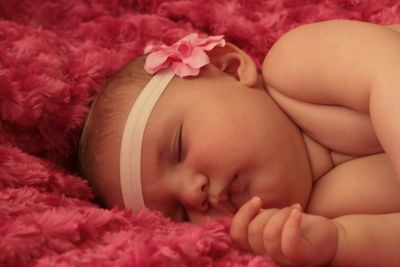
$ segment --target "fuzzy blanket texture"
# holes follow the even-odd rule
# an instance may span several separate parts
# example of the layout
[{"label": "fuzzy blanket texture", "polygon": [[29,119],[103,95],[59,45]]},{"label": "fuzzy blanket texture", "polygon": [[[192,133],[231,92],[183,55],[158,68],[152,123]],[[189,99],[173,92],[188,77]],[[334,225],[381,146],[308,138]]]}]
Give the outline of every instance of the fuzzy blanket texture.
[{"label": "fuzzy blanket texture", "polygon": [[266,257],[256,256],[238,249],[231,241],[229,235],[229,220],[208,222],[200,226],[174,223],[157,213],[147,210],[137,214],[121,209],[105,210],[96,205],[91,189],[79,176],[76,163],[78,141],[90,104],[105,82],[115,71],[141,53],[146,43],[157,40],[170,43],[193,31],[225,35],[226,39],[244,49],[260,64],[269,48],[283,33],[296,26],[306,23],[336,18],[347,18],[385,24],[400,22],[400,2],[393,0],[368,1],[358,0],[185,0],[177,1],[163,0],[0,0],[0,266],[235,266],[276,266]]}]

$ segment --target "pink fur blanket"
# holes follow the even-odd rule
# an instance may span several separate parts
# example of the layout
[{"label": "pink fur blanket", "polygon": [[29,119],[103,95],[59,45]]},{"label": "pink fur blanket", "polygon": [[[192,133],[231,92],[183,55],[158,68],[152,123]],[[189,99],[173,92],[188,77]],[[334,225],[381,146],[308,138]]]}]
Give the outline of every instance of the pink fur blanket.
[{"label": "pink fur blanket", "polygon": [[190,32],[195,31],[225,35],[227,40],[246,50],[259,64],[271,45],[286,31],[300,24],[335,18],[348,18],[386,24],[400,22],[400,2],[392,0],[303,0],[183,0],[179,1],[165,0],[0,0],[0,266],[270,266],[275,266],[267,257],[256,256],[240,250],[232,244],[229,235],[229,220],[208,222],[200,226],[173,223],[156,212],[146,211],[137,214],[121,209],[105,210],[96,205],[90,188],[78,175],[76,161],[78,140],[91,102],[109,76],[130,60],[141,53],[145,44],[153,39],[169,43]]}]

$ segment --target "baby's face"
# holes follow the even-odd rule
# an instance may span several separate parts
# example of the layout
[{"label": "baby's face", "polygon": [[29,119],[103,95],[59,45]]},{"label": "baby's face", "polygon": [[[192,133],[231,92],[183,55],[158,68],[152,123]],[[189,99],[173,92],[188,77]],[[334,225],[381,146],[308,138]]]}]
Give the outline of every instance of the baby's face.
[{"label": "baby's face", "polygon": [[198,223],[208,216],[218,216],[232,214],[253,196],[260,196],[264,208],[285,206],[298,202],[304,206],[310,193],[311,183],[311,176],[303,142],[299,132],[276,105],[263,88],[249,88],[227,75],[222,74],[210,64],[197,78],[185,79],[174,78],[157,103],[146,126],[142,151],[142,184],[145,203],[148,208],[157,210],[177,221],[188,220]]}]

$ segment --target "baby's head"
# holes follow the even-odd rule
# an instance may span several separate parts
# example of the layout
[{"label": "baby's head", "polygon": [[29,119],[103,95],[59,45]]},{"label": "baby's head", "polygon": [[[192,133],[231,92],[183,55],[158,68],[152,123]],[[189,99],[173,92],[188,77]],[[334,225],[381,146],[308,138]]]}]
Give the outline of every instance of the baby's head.
[{"label": "baby's head", "polygon": [[[162,70],[151,76],[144,69],[145,59],[141,57],[128,64],[112,77],[93,104],[82,136],[80,159],[83,175],[89,180],[98,196],[106,206],[128,207],[137,212],[145,207],[159,211],[176,221],[187,220],[198,222],[209,216],[219,216],[233,213],[253,196],[259,196],[264,207],[282,207],[295,203],[306,204],[311,190],[311,175],[306,151],[299,131],[275,103],[265,90],[254,62],[245,52],[230,44],[216,48],[208,52],[210,63],[201,68],[197,76],[180,78],[170,70]],[[175,67],[175,73],[182,74],[182,68]],[[193,74],[196,70],[188,69]]]}]

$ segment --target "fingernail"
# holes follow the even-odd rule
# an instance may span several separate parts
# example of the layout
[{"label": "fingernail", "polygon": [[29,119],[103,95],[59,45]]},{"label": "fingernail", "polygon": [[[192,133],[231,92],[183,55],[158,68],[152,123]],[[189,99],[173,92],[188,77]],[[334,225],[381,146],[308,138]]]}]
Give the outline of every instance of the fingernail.
[{"label": "fingernail", "polygon": [[301,213],[300,214],[300,210],[296,209],[293,209],[290,214],[290,217],[294,218],[298,218],[299,217]]},{"label": "fingernail", "polygon": [[300,210],[302,210],[302,206],[298,203],[296,203],[292,205],[292,208]]},{"label": "fingernail", "polygon": [[257,196],[254,196],[251,200],[252,203],[257,204],[261,203],[261,199]]}]

